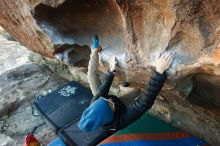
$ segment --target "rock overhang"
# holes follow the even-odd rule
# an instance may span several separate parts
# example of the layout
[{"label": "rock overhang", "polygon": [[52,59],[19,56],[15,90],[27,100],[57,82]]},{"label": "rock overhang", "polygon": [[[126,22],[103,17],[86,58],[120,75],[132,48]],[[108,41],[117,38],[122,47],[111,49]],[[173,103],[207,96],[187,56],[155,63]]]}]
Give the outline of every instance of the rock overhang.
[{"label": "rock overhang", "polygon": [[[88,61],[90,40],[93,34],[97,33],[100,37],[104,49],[103,56],[107,63],[112,55],[116,55],[120,60],[122,79],[132,82],[146,84],[150,74],[150,68],[154,63],[155,57],[167,50],[175,51],[176,55],[172,67],[168,72],[171,76],[167,83],[175,89],[176,96],[171,93],[174,90],[168,90],[167,98],[170,103],[174,102],[168,98],[171,96],[180,101],[198,104],[202,107],[209,110],[210,105],[213,106],[219,101],[218,96],[214,92],[218,92],[219,75],[220,49],[220,0],[162,0],[146,1],[140,0],[135,1],[119,0],[108,0],[104,1],[100,0],[65,0],[54,0],[50,2],[46,0],[38,1],[19,1],[11,0],[9,4],[6,0],[1,0],[0,5],[1,17],[0,24],[20,42],[26,46],[31,50],[48,57],[54,57],[59,50],[65,51],[53,46],[71,44],[69,48],[74,47],[73,56],[78,61],[73,61],[74,65],[85,66]],[[211,88],[213,93],[207,92],[201,84],[208,84]],[[212,95],[212,99],[201,96],[202,92]],[[10,9],[10,4],[19,7],[21,9]],[[207,101],[208,107],[198,98],[201,98]],[[218,106],[215,114],[219,113]],[[179,93],[184,93],[179,97]],[[72,47],[77,44],[79,46]]]}]

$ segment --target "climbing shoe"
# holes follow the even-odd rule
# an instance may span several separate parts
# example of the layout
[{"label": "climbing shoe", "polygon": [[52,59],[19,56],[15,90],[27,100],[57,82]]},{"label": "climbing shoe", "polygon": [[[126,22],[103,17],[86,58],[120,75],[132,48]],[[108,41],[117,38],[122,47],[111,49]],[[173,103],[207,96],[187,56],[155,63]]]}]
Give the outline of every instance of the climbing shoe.
[{"label": "climbing shoe", "polygon": [[95,34],[92,38],[91,48],[94,49],[98,48],[100,46],[99,42],[99,38],[97,34]]}]

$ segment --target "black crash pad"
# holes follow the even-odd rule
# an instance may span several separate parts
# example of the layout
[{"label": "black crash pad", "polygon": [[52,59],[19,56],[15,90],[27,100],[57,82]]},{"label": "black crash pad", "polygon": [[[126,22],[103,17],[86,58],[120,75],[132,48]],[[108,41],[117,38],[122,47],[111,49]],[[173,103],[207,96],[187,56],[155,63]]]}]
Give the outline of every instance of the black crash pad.
[{"label": "black crash pad", "polygon": [[88,107],[90,103],[93,96],[89,89],[74,81],[72,81],[45,96],[35,99],[34,105],[49,126],[53,128],[55,131],[62,139],[67,145],[78,145],[82,146],[95,145],[113,133],[112,131],[107,131],[101,128],[93,132],[82,132],[78,127],[78,123],[84,110]]}]

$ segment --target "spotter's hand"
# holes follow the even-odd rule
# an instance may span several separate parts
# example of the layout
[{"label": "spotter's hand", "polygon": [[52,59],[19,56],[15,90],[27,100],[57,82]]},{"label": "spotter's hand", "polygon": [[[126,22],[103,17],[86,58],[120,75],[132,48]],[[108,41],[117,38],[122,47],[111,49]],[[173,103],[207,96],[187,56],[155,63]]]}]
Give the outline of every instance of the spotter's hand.
[{"label": "spotter's hand", "polygon": [[165,73],[163,72],[165,71],[169,68],[172,63],[175,53],[176,52],[166,52],[160,56],[156,61],[155,66],[156,71],[161,74]]}]

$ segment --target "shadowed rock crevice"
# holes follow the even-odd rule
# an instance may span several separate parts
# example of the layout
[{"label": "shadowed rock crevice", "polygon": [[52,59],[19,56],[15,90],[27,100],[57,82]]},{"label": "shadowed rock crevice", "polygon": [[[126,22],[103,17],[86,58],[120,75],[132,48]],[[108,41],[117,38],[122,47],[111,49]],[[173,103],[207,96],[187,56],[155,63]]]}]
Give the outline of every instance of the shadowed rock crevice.
[{"label": "shadowed rock crevice", "polygon": [[89,62],[90,54],[91,51],[89,46],[82,46],[76,45],[64,44],[62,45],[55,45],[55,51],[56,49],[55,56],[56,58],[68,65],[82,67],[87,67]]},{"label": "shadowed rock crevice", "polygon": [[[98,34],[102,45],[104,50],[103,53],[103,60],[108,60],[113,55],[115,55],[122,59],[120,62],[123,63],[123,57],[125,54],[126,45],[124,33],[124,28],[120,12],[116,3],[112,0],[103,1],[101,0],[68,0],[58,7],[54,8],[41,4],[35,7],[35,14],[34,16],[42,30],[52,39],[53,44],[71,44],[86,45],[90,45],[92,36],[95,34]],[[83,49],[79,51],[83,53]]]},{"label": "shadowed rock crevice", "polygon": [[203,70],[204,73],[203,74],[201,69],[202,68],[198,69],[191,72],[195,72],[194,73],[178,80],[177,82],[176,80],[176,88],[180,91],[184,98],[182,100],[189,102],[193,105],[196,105],[203,108],[208,109],[214,112],[219,113],[220,111],[220,105],[219,107],[220,99],[220,95],[219,97],[220,89],[220,76],[218,75],[213,75],[213,71],[217,72],[217,70],[206,70],[208,71]]},{"label": "shadowed rock crevice", "polygon": [[192,91],[189,95],[188,100],[193,103],[206,108],[210,110],[214,110],[218,112],[220,111],[220,94],[219,96],[220,90],[220,76],[209,74],[204,74],[200,73],[193,76],[192,79],[193,86]]}]

